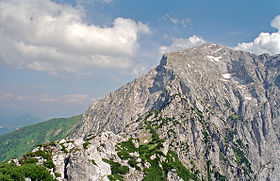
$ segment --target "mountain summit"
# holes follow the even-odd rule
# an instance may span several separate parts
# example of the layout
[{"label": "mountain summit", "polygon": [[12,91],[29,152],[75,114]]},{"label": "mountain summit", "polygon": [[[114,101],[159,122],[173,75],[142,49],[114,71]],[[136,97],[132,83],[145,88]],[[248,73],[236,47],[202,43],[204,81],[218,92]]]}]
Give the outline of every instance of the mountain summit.
[{"label": "mountain summit", "polygon": [[97,101],[84,113],[83,118],[72,135],[66,140],[62,140],[55,144],[46,144],[37,148],[30,154],[25,155],[24,160],[31,159],[40,149],[50,153],[54,166],[51,170],[53,174],[56,167],[56,178],[60,180],[66,179],[71,180],[193,180],[276,180],[280,178],[280,124],[279,120],[280,92],[280,55],[272,56],[265,54],[259,56],[245,52],[233,50],[221,45],[208,43],[199,47],[181,50],[163,55],[159,65],[143,76],[110,93],[103,98]]}]

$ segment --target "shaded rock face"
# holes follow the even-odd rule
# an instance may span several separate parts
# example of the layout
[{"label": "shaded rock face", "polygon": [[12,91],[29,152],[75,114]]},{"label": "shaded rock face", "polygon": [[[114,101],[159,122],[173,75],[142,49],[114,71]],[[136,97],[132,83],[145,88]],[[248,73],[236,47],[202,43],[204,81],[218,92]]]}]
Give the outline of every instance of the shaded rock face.
[{"label": "shaded rock face", "polygon": [[[205,44],[199,47],[178,51],[164,55],[159,65],[145,75],[123,86],[119,89],[110,93],[102,99],[94,103],[83,116],[83,120],[72,137],[73,139],[84,138],[91,134],[99,134],[104,131],[110,131],[126,140],[129,136],[134,139],[143,128],[144,121],[153,121],[144,119],[145,115],[152,111],[155,119],[160,121],[151,122],[160,138],[164,140],[162,151],[166,157],[169,150],[175,151],[179,159],[186,168],[200,171],[197,178],[201,179],[206,178],[220,179],[226,177],[230,180],[244,180],[249,179],[264,180],[268,179],[273,180],[280,178],[280,126],[279,115],[280,97],[279,93],[280,83],[280,55],[270,56],[266,54],[258,56],[245,52],[232,50],[224,46],[213,44]],[[76,159],[86,158],[87,155],[72,155],[69,160],[71,173],[71,180],[77,180],[79,174],[75,172],[76,165],[85,168],[86,161],[80,164]],[[175,180],[182,177],[173,169],[166,173],[168,179]],[[98,175],[96,169],[89,167],[87,172]],[[138,172],[135,177],[144,178],[143,172]],[[129,173],[129,180],[133,180],[134,176]]]}]

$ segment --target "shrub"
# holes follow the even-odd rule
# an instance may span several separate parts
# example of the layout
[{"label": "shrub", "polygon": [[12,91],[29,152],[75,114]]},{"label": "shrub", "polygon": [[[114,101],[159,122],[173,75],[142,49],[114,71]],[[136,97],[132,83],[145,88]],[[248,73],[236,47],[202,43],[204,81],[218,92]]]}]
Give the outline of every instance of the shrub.
[{"label": "shrub", "polygon": [[91,143],[87,141],[83,143],[83,148],[86,149],[87,149],[89,144],[91,144]]}]

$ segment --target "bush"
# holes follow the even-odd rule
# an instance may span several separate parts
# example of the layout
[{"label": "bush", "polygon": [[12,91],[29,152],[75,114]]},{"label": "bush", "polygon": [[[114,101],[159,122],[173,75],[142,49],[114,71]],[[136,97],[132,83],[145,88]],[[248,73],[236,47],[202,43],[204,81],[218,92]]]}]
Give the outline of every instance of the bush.
[{"label": "bush", "polygon": [[83,148],[86,149],[87,149],[89,144],[91,143],[87,141],[83,143]]},{"label": "bush", "polygon": [[115,162],[111,159],[112,160],[105,159],[103,158],[102,160],[107,163],[110,164],[112,175],[117,174],[125,175],[126,174],[129,172],[129,168],[126,166],[121,166],[121,164],[117,162]]},{"label": "bush", "polygon": [[25,180],[25,178],[29,178],[32,180],[36,180],[53,181],[55,180],[46,169],[44,166],[39,166],[35,164],[27,164],[20,166],[14,165],[16,164],[0,163],[0,179],[1,181],[20,180]]}]

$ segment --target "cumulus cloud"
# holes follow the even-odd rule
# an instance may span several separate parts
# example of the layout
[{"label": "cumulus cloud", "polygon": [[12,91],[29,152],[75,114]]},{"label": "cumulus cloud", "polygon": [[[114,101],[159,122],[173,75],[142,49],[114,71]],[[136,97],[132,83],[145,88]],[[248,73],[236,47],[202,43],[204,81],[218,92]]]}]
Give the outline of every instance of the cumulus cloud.
[{"label": "cumulus cloud", "polygon": [[172,44],[169,46],[161,46],[160,49],[161,54],[163,54],[169,52],[178,50],[186,48],[190,48],[202,45],[202,44],[206,43],[206,41],[200,37],[194,35],[186,39],[182,38],[173,38],[172,40]]},{"label": "cumulus cloud", "polygon": [[2,0],[0,3],[0,63],[12,66],[27,68],[39,71],[56,72],[60,71],[65,72],[75,72],[80,69],[94,67],[121,68],[126,68],[130,67],[132,63],[131,58],[136,54],[138,47],[139,34],[146,34],[150,33],[149,27],[141,22],[135,22],[134,20],[122,18],[116,18],[109,27],[96,26],[92,24],[88,24],[82,20],[85,16],[84,10],[79,6],[75,7],[65,4],[58,4],[50,0]]},{"label": "cumulus cloud", "polygon": [[268,53],[273,55],[276,54],[280,54],[280,15],[277,15],[271,22],[271,26],[279,30],[278,31],[278,32],[271,33],[263,32],[259,34],[257,38],[255,38],[253,42],[248,42],[238,43],[238,45],[234,48],[237,50],[241,50],[250,52],[255,54],[259,54]]}]

